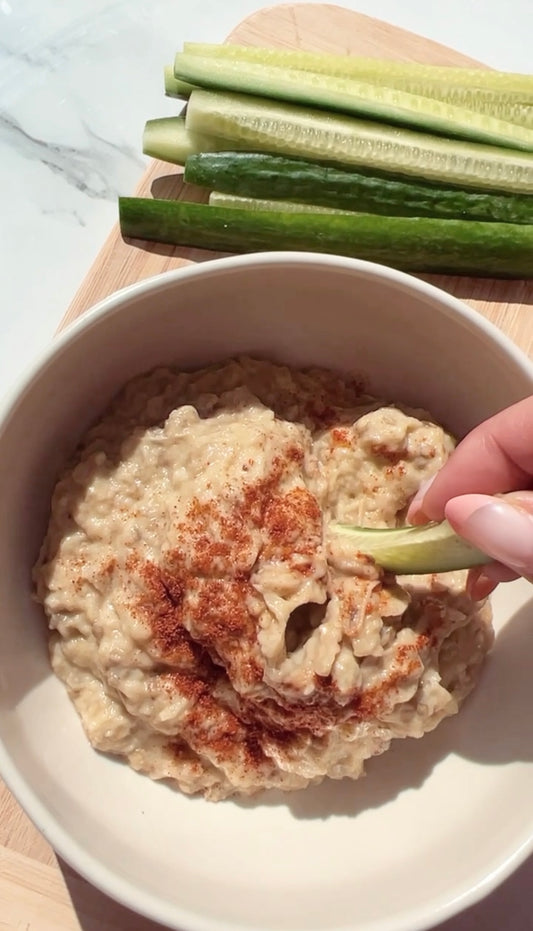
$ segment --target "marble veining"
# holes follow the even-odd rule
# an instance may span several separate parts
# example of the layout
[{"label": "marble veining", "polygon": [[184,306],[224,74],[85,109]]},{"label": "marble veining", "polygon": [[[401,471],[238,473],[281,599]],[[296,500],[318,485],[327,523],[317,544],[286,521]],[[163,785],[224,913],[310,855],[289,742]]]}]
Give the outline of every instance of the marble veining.
[{"label": "marble veining", "polygon": [[89,145],[85,151],[71,146],[46,142],[33,136],[14,120],[0,114],[0,145],[5,143],[14,147],[18,154],[24,158],[38,160],[55,174],[59,174],[65,182],[91,197],[112,199],[118,197],[120,185],[112,183],[116,168],[116,156],[121,155],[130,160],[141,171],[144,164],[137,151],[128,145],[119,145],[96,134],[87,124],[83,124],[89,143],[94,142],[98,145]]}]

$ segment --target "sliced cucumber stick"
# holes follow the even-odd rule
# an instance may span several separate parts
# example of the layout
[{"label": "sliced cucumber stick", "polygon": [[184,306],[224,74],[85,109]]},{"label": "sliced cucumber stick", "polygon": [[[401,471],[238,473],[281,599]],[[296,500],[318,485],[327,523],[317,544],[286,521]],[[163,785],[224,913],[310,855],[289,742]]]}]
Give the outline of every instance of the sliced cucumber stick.
[{"label": "sliced cucumber stick", "polygon": [[[144,128],[142,145],[144,154],[173,164],[184,165],[189,156],[202,152],[211,152],[222,151],[227,148],[228,144],[226,140],[216,138],[208,133],[190,131],[186,126],[185,116],[156,118],[147,121]],[[236,142],[233,147],[240,148]]]},{"label": "sliced cucumber stick", "polygon": [[458,138],[533,152],[533,131],[486,115],[473,112],[454,105],[374,83],[366,83],[354,78],[294,70],[262,64],[235,62],[227,59],[207,58],[179,53],[175,57],[174,74],[176,78],[194,85],[220,90],[241,92],[360,116],[393,124]]},{"label": "sliced cucumber stick", "polygon": [[238,62],[244,67],[251,63],[275,66],[288,70],[301,70],[371,82],[441,101],[533,129],[533,75],[517,74],[481,69],[441,67],[339,54],[315,53],[302,51],[194,43],[185,43],[183,49],[187,54]]},{"label": "sliced cucumber stick", "polygon": [[394,216],[420,216],[515,223],[533,224],[533,195],[500,195],[487,192],[482,193],[409,180],[398,180],[301,160],[259,153],[230,152],[212,153],[193,154],[186,162],[184,176],[186,181],[217,191],[216,202],[222,205],[220,194],[250,198],[297,202],[309,205]]},{"label": "sliced cucumber stick", "polygon": [[424,86],[431,86],[441,82],[449,87],[454,85],[464,88],[465,92],[473,88],[491,89],[501,95],[517,94],[524,103],[533,103],[533,75],[474,68],[439,66],[350,55],[233,45],[185,42],[182,50],[190,55],[245,62],[250,62],[287,69],[304,70],[324,74],[353,77],[363,80],[373,80],[389,86],[398,86],[395,82],[417,82],[420,89],[417,93],[424,94]]},{"label": "sliced cucumber stick", "polygon": [[406,270],[511,278],[533,277],[533,226],[422,218],[388,217],[352,214],[288,213],[281,211],[246,210],[156,199],[123,197],[119,199],[121,229],[124,236],[228,252],[247,252],[277,250],[289,250],[330,253],[361,258]]},{"label": "sliced cucumber stick", "polygon": [[492,88],[485,89],[473,86],[455,84],[442,80],[421,83],[415,79],[395,79],[392,85],[411,94],[419,94],[476,112],[480,114],[484,114],[531,129],[533,128],[533,97],[528,103],[529,93],[516,91],[500,93]]},{"label": "sliced cucumber stick", "polygon": [[178,79],[174,75],[173,68],[170,64],[164,67],[164,86],[166,96],[180,98],[188,98],[193,89],[193,85]]},{"label": "sliced cucumber stick", "polygon": [[342,214],[353,214],[353,211],[338,209],[288,201],[275,201],[264,198],[244,197],[213,191],[208,198],[211,206],[264,211],[280,211],[287,213]]},{"label": "sliced cucumber stick", "polygon": [[351,546],[358,551],[372,558],[380,567],[398,574],[419,574],[443,572],[469,568],[490,562],[490,558],[455,534],[450,525],[446,521],[422,526],[393,529],[372,529],[335,524],[330,528],[333,532],[347,537]]},{"label": "sliced cucumber stick", "polygon": [[144,128],[142,144],[143,154],[176,164],[184,164],[187,158],[194,153],[210,150],[205,135],[191,132],[186,128],[184,116],[154,119],[147,121]]},{"label": "sliced cucumber stick", "polygon": [[226,148],[238,148],[299,157],[386,172],[475,189],[525,193],[533,193],[533,155],[492,146],[447,139],[406,129],[400,129],[340,114],[331,114],[292,104],[276,102],[248,95],[201,90],[193,90],[187,108],[186,125],[189,130],[227,139]]}]

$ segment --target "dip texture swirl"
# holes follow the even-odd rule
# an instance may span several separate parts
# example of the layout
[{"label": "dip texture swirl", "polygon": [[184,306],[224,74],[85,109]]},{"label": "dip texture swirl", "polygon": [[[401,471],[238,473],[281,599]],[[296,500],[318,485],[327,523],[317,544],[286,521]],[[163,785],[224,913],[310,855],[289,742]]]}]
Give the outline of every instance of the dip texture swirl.
[{"label": "dip texture swirl", "polygon": [[269,788],[296,790],[325,778],[361,777],[365,760],[388,749],[393,738],[420,737],[454,712],[476,683],[492,638],[489,606],[467,597],[465,572],[400,578],[383,572],[328,528],[333,521],[379,527],[398,526],[417,487],[443,464],[453,448],[453,439],[423,411],[412,411],[367,396],[356,381],[321,369],[299,370],[261,360],[242,358],[189,373],[161,367],[128,383],[82,441],[54,489],[49,526],[34,573],[36,592],[49,620],[52,669],[65,684],[91,743],[98,750],[125,757],[132,767],[156,779],[171,779],[186,793],[201,793],[214,800]]}]

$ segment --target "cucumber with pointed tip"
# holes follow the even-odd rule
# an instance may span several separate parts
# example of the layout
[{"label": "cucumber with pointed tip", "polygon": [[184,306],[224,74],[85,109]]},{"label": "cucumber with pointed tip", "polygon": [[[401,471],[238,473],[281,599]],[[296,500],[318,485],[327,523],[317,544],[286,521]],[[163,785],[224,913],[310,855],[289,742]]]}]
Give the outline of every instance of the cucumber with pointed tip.
[{"label": "cucumber with pointed tip", "polygon": [[457,535],[445,520],[441,523],[431,523],[426,525],[387,529],[366,528],[339,524],[334,524],[329,528],[335,533],[346,537],[355,550],[373,559],[377,565],[386,570],[399,574],[427,574],[466,569],[486,564],[491,561],[489,557]]}]

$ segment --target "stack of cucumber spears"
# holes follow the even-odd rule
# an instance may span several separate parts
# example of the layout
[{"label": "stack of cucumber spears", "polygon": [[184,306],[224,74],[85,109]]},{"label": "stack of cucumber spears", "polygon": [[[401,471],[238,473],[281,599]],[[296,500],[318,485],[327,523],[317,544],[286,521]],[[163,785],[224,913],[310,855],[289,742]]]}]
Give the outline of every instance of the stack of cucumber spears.
[{"label": "stack of cucumber spears", "polygon": [[184,115],[148,121],[144,134],[144,153],[183,166],[185,181],[210,189],[209,204],[133,197],[119,198],[122,235],[231,253],[286,249],[335,253],[376,261],[405,270],[513,278],[533,277],[533,75],[433,66],[338,55],[227,45],[185,43],[173,66],[165,69],[165,93],[187,100]]}]

